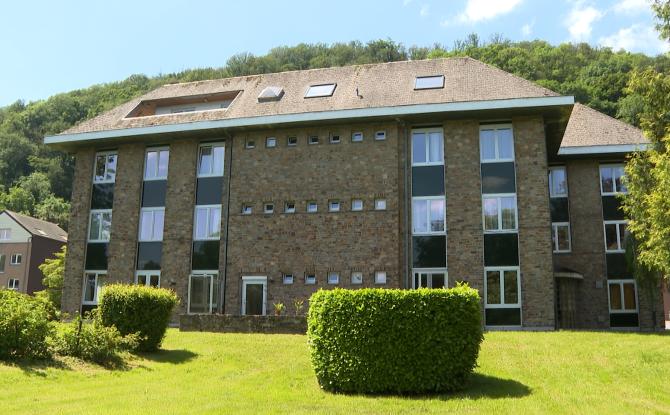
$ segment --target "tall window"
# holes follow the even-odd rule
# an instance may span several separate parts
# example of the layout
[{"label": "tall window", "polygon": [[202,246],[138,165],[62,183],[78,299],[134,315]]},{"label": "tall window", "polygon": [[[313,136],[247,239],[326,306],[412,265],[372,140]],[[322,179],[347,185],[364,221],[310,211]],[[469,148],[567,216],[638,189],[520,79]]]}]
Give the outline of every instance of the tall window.
[{"label": "tall window", "polygon": [[610,313],[634,313],[638,311],[637,300],[637,295],[636,284],[634,280],[608,280],[608,286],[609,308]]},{"label": "tall window", "polygon": [[167,179],[169,159],[169,148],[151,148],[146,151],[145,160],[144,180],[163,180]]},{"label": "tall window", "polygon": [[440,165],[444,164],[443,144],[443,134],[441,129],[419,129],[412,132],[412,162],[413,166],[422,165]]},{"label": "tall window", "polygon": [[504,231],[517,229],[517,216],[516,195],[497,196],[485,195],[483,198],[483,222],[485,231]]},{"label": "tall window", "polygon": [[11,229],[7,228],[2,228],[4,229],[0,229],[0,240],[7,240],[11,239]]},{"label": "tall window", "polygon": [[418,234],[445,233],[445,201],[444,197],[422,197],[424,198],[415,197],[412,201],[413,234]]},{"label": "tall window", "polygon": [[0,273],[4,273],[5,271],[5,267],[6,257],[4,254],[0,254]]},{"label": "tall window", "polygon": [[158,208],[142,208],[140,215],[140,223],[139,242],[162,241],[163,237],[164,219],[164,207]]},{"label": "tall window", "polygon": [[606,252],[625,252],[625,242],[627,222],[624,220],[622,221],[604,221],[604,232]]},{"label": "tall window", "polygon": [[627,193],[627,189],[624,182],[624,166],[621,164],[613,164],[609,165],[601,165],[600,168],[601,195],[614,195],[620,193]]},{"label": "tall window", "polygon": [[188,313],[193,314],[210,314],[216,310],[218,294],[218,272],[204,272],[200,273],[192,274],[189,279]]},{"label": "tall window", "polygon": [[558,166],[554,167],[550,167],[549,172],[549,189],[550,197],[567,197],[568,195],[567,177],[566,170],[564,166]]},{"label": "tall window", "polygon": [[481,162],[501,162],[514,161],[514,144],[512,127],[509,125],[485,125],[480,127],[480,152]]},{"label": "tall window", "polygon": [[552,224],[552,236],[553,252],[558,253],[566,252],[570,252],[571,250],[570,225],[569,222],[557,222]]},{"label": "tall window", "polygon": [[83,297],[82,304],[87,305],[95,305],[98,303],[99,293],[104,285],[106,278],[106,271],[101,272],[91,271],[85,271],[84,282]]},{"label": "tall window", "polygon": [[202,144],[200,148],[198,164],[198,177],[202,177],[223,176],[224,172],[224,154],[225,152],[223,143],[216,143],[214,144]]},{"label": "tall window", "polygon": [[498,268],[486,268],[485,273],[485,283],[486,287],[485,298],[487,308],[515,308],[520,306],[519,272],[518,267],[500,267]]},{"label": "tall window", "polygon": [[22,254],[12,254],[10,258],[10,264],[13,265],[20,265],[22,262]]},{"label": "tall window", "polygon": [[108,242],[110,239],[112,216],[112,209],[107,209],[105,210],[91,210],[90,214],[89,231],[89,235],[88,242]]},{"label": "tall window", "polygon": [[214,205],[200,206],[200,205],[195,208],[194,240],[218,240],[220,237],[221,215],[221,205]]},{"label": "tall window", "polygon": [[117,163],[117,152],[100,152],[96,154],[94,172],[94,177],[93,179],[94,183],[114,183]]}]

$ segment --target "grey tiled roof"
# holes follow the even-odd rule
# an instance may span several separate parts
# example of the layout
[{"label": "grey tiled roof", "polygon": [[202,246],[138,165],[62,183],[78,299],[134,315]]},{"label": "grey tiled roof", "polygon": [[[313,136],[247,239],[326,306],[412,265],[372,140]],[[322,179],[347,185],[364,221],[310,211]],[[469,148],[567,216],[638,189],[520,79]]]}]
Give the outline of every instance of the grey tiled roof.
[{"label": "grey tiled roof", "polygon": [[52,239],[64,242],[67,242],[67,233],[57,225],[53,223],[35,218],[11,211],[5,210],[6,213],[33,235]]},{"label": "grey tiled roof", "polygon": [[633,126],[590,108],[582,104],[576,103],[574,106],[565,131],[561,145],[561,148],[568,148],[607,145],[627,145],[644,144],[648,143],[641,130]]},{"label": "grey tiled roof", "polygon": [[[337,110],[401,106],[405,105],[479,101],[554,96],[559,94],[531,82],[468,57],[399,62],[284,72],[177,84],[166,85],[67,130],[60,134],[71,134],[212,120],[216,120]],[[242,91],[228,109],[131,118],[125,118],[141,101],[148,100],[218,93],[237,90]],[[444,89],[414,90],[415,76],[445,75],[445,85]],[[309,85],[338,83],[333,97],[304,99],[304,94]],[[260,103],[256,100],[260,92],[268,86],[282,87],[285,93],[281,100]]]}]

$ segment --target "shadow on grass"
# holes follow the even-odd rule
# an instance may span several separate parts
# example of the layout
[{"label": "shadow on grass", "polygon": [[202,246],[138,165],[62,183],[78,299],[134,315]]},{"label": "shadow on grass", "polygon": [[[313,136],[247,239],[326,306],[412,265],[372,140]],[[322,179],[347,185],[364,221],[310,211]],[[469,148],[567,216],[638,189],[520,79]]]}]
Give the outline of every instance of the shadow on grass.
[{"label": "shadow on grass", "polygon": [[150,360],[156,362],[163,363],[180,364],[188,362],[194,359],[198,354],[188,350],[184,349],[166,350],[162,349],[156,352],[144,353],[137,353],[137,355],[145,359]]},{"label": "shadow on grass", "polygon": [[93,367],[97,367],[105,370],[116,371],[127,371],[137,366],[130,365],[127,360],[120,356],[115,356],[108,359],[103,362],[97,362],[85,361],[77,358],[57,356],[53,358],[34,360],[2,361],[2,363],[9,367],[15,367],[19,369],[29,376],[47,377],[49,369],[53,369],[73,371],[77,371],[86,366]]}]

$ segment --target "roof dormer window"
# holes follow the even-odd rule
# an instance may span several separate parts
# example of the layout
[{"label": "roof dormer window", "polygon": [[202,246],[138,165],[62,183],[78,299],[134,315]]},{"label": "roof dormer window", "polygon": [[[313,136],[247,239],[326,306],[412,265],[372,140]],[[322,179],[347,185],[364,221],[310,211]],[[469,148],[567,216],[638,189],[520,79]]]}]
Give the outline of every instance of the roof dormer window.
[{"label": "roof dormer window", "polygon": [[440,89],[444,88],[444,75],[433,75],[429,76],[420,76],[415,78],[415,85],[414,90],[432,89]]},{"label": "roof dormer window", "polygon": [[330,83],[328,84],[311,85],[307,90],[303,98],[329,97],[332,96],[337,85],[336,83]]}]

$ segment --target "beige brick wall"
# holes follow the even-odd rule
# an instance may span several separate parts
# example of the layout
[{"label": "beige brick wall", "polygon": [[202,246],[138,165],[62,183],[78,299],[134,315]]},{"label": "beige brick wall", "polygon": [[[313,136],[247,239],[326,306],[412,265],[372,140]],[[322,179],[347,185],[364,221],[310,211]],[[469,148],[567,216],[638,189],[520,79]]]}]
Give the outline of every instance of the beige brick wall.
[{"label": "beige brick wall", "polygon": [[[28,268],[30,259],[29,256],[30,243],[23,242],[21,243],[8,243],[4,242],[0,244],[0,255],[4,255],[5,257],[4,271],[0,272],[0,289],[7,288],[9,279],[19,279],[19,292],[26,293],[28,286]],[[11,256],[14,254],[21,254],[22,256],[21,264],[17,265],[11,265]]]}]

